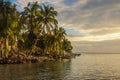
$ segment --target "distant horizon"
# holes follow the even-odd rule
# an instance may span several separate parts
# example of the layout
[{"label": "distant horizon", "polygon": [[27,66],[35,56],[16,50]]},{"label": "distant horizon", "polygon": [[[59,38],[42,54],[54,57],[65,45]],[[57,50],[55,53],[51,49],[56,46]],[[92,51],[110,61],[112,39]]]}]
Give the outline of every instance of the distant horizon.
[{"label": "distant horizon", "polygon": [[90,41],[92,42],[88,41],[81,41],[83,42],[79,41],[72,41],[73,48],[73,52],[97,52],[110,53],[120,53],[120,48],[119,50],[120,46],[120,40],[116,40],[112,41],[114,40],[108,40],[110,41],[96,42]]},{"label": "distant horizon", "polygon": [[120,54],[120,52],[118,53],[105,52],[74,52],[72,53],[81,54]]}]

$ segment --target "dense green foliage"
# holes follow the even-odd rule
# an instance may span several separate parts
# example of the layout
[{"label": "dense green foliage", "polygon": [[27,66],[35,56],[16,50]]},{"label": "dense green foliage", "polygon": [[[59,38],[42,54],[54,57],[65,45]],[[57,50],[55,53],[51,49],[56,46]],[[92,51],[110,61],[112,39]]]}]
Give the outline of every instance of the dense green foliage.
[{"label": "dense green foliage", "polygon": [[44,55],[48,54],[52,56],[53,55],[60,55],[58,56],[64,55],[65,52],[70,53],[72,52],[72,47],[71,42],[67,39],[65,38],[66,34],[65,30],[61,27],[58,27],[58,22],[56,19],[57,13],[58,12],[54,10],[54,7],[48,5],[42,4],[40,5],[36,2],[32,3],[28,3],[28,4],[24,9],[22,12],[17,11],[16,6],[17,5],[12,5],[10,2],[2,0],[0,0],[0,54],[2,58],[4,58],[8,57],[8,55],[12,53],[13,54],[17,53],[22,52],[28,55],[39,53],[40,55]]}]

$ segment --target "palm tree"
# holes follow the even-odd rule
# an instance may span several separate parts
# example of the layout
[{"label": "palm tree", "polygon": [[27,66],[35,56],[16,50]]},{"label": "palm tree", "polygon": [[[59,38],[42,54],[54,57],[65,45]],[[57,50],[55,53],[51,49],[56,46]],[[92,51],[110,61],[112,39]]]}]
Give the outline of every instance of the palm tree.
[{"label": "palm tree", "polygon": [[[57,14],[57,13],[54,9],[53,7],[47,6],[43,4],[42,6],[38,5],[38,4],[36,1],[35,3],[31,4],[33,3],[29,3],[27,7],[25,7],[23,12],[21,14],[21,23],[25,24],[22,26],[26,27],[27,31],[26,29],[27,33],[26,31],[25,46],[26,46],[25,50],[26,48],[31,49],[28,51],[33,52],[30,50],[33,50],[35,48],[38,41],[38,39],[41,35],[42,38],[42,35],[46,35],[46,33],[49,34],[47,33],[51,34],[52,33],[52,29],[51,31],[52,27],[58,26],[57,25],[57,19],[56,21],[55,17]],[[47,40],[45,37],[43,38],[46,40]]]},{"label": "palm tree", "polygon": [[63,42],[62,48],[65,52],[70,53],[72,53],[72,50],[73,48],[70,41],[67,39],[66,38]]},{"label": "palm tree", "polygon": [[[16,9],[16,5],[15,4],[13,5],[8,1],[0,0],[0,49],[1,57],[5,57],[4,58],[8,57],[9,54],[15,50],[19,49],[20,50],[24,49],[27,53],[34,53],[40,51],[45,54],[50,54],[52,53],[58,56],[65,53],[64,52],[64,51],[69,52],[71,52],[72,48],[70,41],[65,38],[66,34],[64,28],[60,27],[58,27],[58,23],[56,18],[57,14],[53,7],[44,4],[40,5],[36,2],[32,3],[28,3],[27,7],[25,7],[23,12],[19,13]],[[23,47],[20,47],[21,46]]]},{"label": "palm tree", "polygon": [[1,15],[0,22],[1,26],[0,24],[0,35],[1,33],[0,37],[2,38],[1,43],[1,51],[3,55],[2,57],[5,56],[3,57],[7,57],[9,53],[10,49],[9,45],[9,41],[10,29],[9,23],[10,15],[11,8],[12,4],[11,6],[10,2],[5,2],[2,0],[0,4],[1,6],[0,10],[2,10],[0,14]]},{"label": "palm tree", "polygon": [[1,51],[3,55],[3,56],[8,57],[9,54],[11,50],[10,46],[14,45],[18,42],[16,42],[16,37],[15,37],[18,33],[18,29],[17,31],[18,27],[18,24],[19,20],[18,22],[19,17],[17,17],[17,13],[15,4],[14,6],[9,2],[4,2],[4,0],[1,4],[2,8],[3,11],[0,13],[1,17],[0,18],[0,32],[1,36],[0,34],[1,42]]},{"label": "palm tree", "polygon": [[14,4],[11,9],[11,14],[10,12],[11,16],[10,14],[11,17],[10,22],[9,21],[11,36],[10,34],[11,42],[11,48],[13,51],[18,49],[18,45],[17,47],[18,42],[16,41],[20,40],[23,41],[23,37],[22,39],[21,35],[19,35],[21,29],[20,24],[20,20],[19,13],[16,9],[16,5]]},{"label": "palm tree", "polygon": [[21,14],[21,22],[23,25],[21,26],[25,27],[27,32],[26,31],[26,36],[24,37],[25,39],[25,49],[28,49],[30,52],[32,48],[33,50],[33,46],[35,42],[37,37],[36,37],[39,33],[38,25],[37,21],[38,23],[37,18],[38,10],[39,6],[37,2],[34,3],[32,4],[33,3],[28,3],[27,7],[25,7],[23,12]]},{"label": "palm tree", "polygon": [[54,29],[55,42],[55,48],[58,48],[56,50],[58,51],[56,52],[62,54],[63,52],[61,48],[62,48],[62,45],[66,35],[67,35],[65,31],[62,27],[61,27]]},{"label": "palm tree", "polygon": [[57,11],[55,11],[53,7],[43,4],[44,5],[40,5],[39,9],[40,7],[40,13],[38,17],[39,23],[40,27],[41,25],[41,30],[44,35],[46,33],[51,34],[52,28],[53,30],[55,26],[56,27],[58,23],[56,19],[55,18],[57,15]]}]

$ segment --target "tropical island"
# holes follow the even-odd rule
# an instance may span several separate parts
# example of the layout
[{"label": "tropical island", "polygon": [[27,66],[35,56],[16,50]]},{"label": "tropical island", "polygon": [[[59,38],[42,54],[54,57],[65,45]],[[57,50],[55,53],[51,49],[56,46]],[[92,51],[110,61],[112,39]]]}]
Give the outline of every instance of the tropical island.
[{"label": "tropical island", "polygon": [[[65,54],[69,55],[70,54],[72,53],[72,47],[71,43],[66,37],[67,34],[66,33],[64,29],[64,28],[58,26],[58,22],[56,18],[58,13],[57,12],[52,6],[45,4],[39,4],[38,2],[28,3],[29,4],[25,7],[24,7],[23,11],[21,11],[17,10],[16,6],[18,5],[14,4],[13,4],[9,1],[0,0],[0,64],[6,64],[23,63],[40,62],[44,61],[61,59],[66,58]],[[67,58],[69,57],[71,56],[67,56]]]}]

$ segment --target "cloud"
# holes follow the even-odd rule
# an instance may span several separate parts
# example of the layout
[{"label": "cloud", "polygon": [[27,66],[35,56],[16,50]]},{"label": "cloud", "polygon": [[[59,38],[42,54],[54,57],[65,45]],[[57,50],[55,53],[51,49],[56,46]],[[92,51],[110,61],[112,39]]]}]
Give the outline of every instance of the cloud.
[{"label": "cloud", "polygon": [[89,35],[89,34],[85,36],[78,36],[80,37],[76,36],[71,36],[69,37],[70,36],[66,37],[72,41],[98,41],[99,43],[99,41],[112,40],[120,39],[120,32],[118,33],[114,33],[105,35],[95,36]]},{"label": "cloud", "polygon": [[[62,7],[59,7],[64,5],[60,5],[63,0],[55,0],[57,1],[53,0],[15,0],[17,1],[13,2],[17,4],[19,8],[25,8],[23,7],[28,6],[26,5],[30,2],[36,2],[36,1],[40,3],[48,3],[53,5],[54,7],[54,4],[57,8],[58,9],[62,9]],[[56,6],[56,4],[57,4],[57,5]]]},{"label": "cloud", "polygon": [[[67,38],[72,41],[73,49],[74,47],[73,52],[104,52],[119,53],[120,51],[120,13],[120,0],[16,0],[15,3],[19,5],[18,8],[20,9],[26,6],[28,2],[34,2],[36,1],[44,3],[48,3],[55,7],[55,10],[57,10],[59,14],[57,18],[59,22],[59,26],[60,26],[64,27],[68,34]],[[21,6],[23,7],[20,7]]]},{"label": "cloud", "polygon": [[[96,35],[101,35],[102,32],[102,36],[103,35],[114,33],[120,31],[116,29],[120,28],[119,27],[120,23],[119,24],[120,18],[119,20],[120,14],[119,16],[120,10],[119,6],[120,2],[118,1],[108,0],[104,1],[106,2],[106,4],[102,4],[105,2],[101,0],[102,1],[94,0],[92,1],[93,0],[89,0],[89,2],[84,5],[80,7],[80,6],[76,4],[77,6],[73,12],[73,10],[69,11],[70,10],[61,12],[62,15],[64,15],[62,19],[59,21],[63,21],[60,23],[64,23],[65,27],[70,28],[72,28],[76,30],[79,30],[80,33],[82,33],[94,35],[93,33],[98,34]],[[83,7],[88,6],[86,5],[92,6],[91,8],[87,7],[89,8],[86,7],[86,9]],[[96,3],[100,5],[95,5],[93,6],[93,1],[94,1],[94,4]],[[104,33],[106,34],[103,34]],[[91,1],[91,3],[90,2]]]},{"label": "cloud", "polygon": [[104,28],[91,31],[90,34],[97,36],[99,36],[111,34],[118,33],[119,35],[120,30],[119,26],[118,28]]},{"label": "cloud", "polygon": [[72,42],[73,48],[73,52],[90,52],[103,53],[120,53],[120,51],[119,46],[120,48],[120,42],[119,44],[120,40],[120,39],[116,39],[118,40],[109,40],[100,42],[86,41],[80,41],[82,42],[74,41]]},{"label": "cloud", "polygon": [[[99,37],[101,41],[106,40],[116,39],[120,37],[111,37],[111,35],[116,34],[114,35],[119,35],[120,27],[119,29],[120,23],[120,0],[16,0],[16,2],[15,3],[22,7],[22,8],[26,6],[28,2],[34,2],[36,1],[44,3],[45,2],[49,3],[54,6],[56,10],[57,10],[59,14],[57,18],[59,21],[59,25],[65,28],[67,31],[69,35],[69,36],[68,36],[70,40],[74,40],[73,39],[73,35],[75,40],[91,40],[96,41],[93,39],[95,39]],[[70,36],[71,34],[72,36]]]}]

